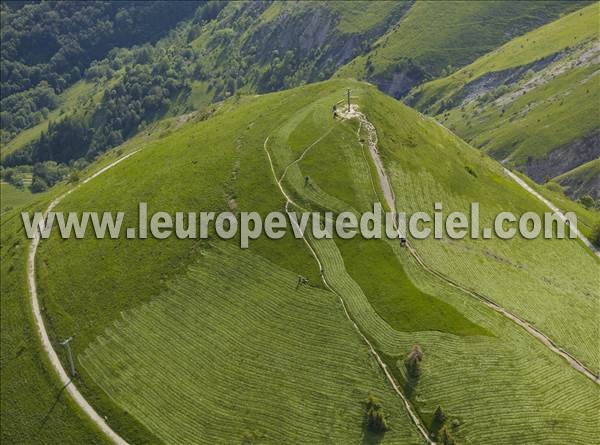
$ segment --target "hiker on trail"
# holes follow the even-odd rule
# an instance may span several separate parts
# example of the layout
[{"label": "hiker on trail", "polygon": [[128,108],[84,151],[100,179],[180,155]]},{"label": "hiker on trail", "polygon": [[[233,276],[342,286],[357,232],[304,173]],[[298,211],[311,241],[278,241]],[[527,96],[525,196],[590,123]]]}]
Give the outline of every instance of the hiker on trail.
[{"label": "hiker on trail", "polygon": [[307,176],[305,176],[304,181],[304,187],[308,187],[307,186],[309,183],[309,177]]},{"label": "hiker on trail", "polygon": [[334,120],[336,117],[337,119],[337,106],[338,105],[334,104],[332,109],[333,115]]}]

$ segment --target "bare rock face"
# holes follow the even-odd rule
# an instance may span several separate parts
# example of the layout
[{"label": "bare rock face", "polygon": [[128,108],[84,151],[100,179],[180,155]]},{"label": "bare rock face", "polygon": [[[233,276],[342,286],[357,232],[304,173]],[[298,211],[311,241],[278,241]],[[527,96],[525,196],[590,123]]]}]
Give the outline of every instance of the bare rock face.
[{"label": "bare rock face", "polygon": [[550,178],[558,176],[583,164],[600,157],[600,127],[583,137],[556,148],[543,158],[539,159],[529,159],[522,168],[527,175],[539,183],[544,182]]},{"label": "bare rock face", "polygon": [[466,84],[461,91],[460,97],[461,105],[477,99],[487,93],[492,91],[500,85],[510,85],[518,82],[530,71],[536,73],[543,70],[550,65],[564,57],[568,53],[564,52],[557,52],[529,64],[523,65],[517,67],[488,73]]},{"label": "bare rock face", "polygon": [[409,59],[391,67],[389,70],[372,78],[371,81],[375,83],[379,89],[389,95],[399,99],[405,96],[414,87],[420,84],[428,78],[426,71]]},{"label": "bare rock face", "polygon": [[274,54],[281,58],[288,54],[292,56],[286,58],[286,70],[291,73],[301,71],[304,82],[310,82],[327,79],[340,67],[368,49],[370,45],[406,12],[407,8],[398,8],[388,17],[372,28],[363,32],[351,33],[343,33],[337,28],[340,18],[339,14],[326,6],[306,8],[299,5],[297,11],[283,13],[254,29],[247,37],[242,47],[242,53],[255,52],[257,60],[263,65],[271,63]]},{"label": "bare rock face", "polygon": [[596,200],[600,199],[600,173],[597,173],[589,177],[568,176],[563,179],[558,181],[560,185],[564,188],[566,194],[573,199],[577,199],[585,195],[589,195]]}]

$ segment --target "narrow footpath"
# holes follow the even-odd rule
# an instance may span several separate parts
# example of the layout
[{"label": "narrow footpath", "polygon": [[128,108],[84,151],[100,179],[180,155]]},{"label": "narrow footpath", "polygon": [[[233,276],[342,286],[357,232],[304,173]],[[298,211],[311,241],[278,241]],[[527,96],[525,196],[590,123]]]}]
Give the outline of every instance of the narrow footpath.
[{"label": "narrow footpath", "polygon": [[[403,393],[391,372],[378,353],[371,342],[361,330],[351,316],[343,298],[328,282],[323,272],[323,265],[317,253],[308,240],[306,235],[303,232],[303,240],[316,261],[320,271],[321,280],[327,289],[337,296],[341,303],[345,315],[360,337],[363,340],[395,392],[401,399],[411,420],[424,440],[430,445],[437,445],[436,442],[432,441],[427,430],[416,413],[410,402]],[[272,159],[268,147],[269,136],[265,139],[263,146],[270,164],[273,177],[281,193],[286,200],[285,209],[288,213],[290,204],[296,207],[302,211],[307,213],[307,210],[292,200],[282,186],[282,182],[288,169],[292,164],[297,163],[304,154],[326,135],[323,135],[305,149],[301,156],[286,167],[280,178],[277,177]],[[325,134],[329,134],[330,130]]]},{"label": "narrow footpath", "polygon": [[[534,196],[539,200],[545,204],[549,209],[558,214],[559,218],[566,223],[566,218],[564,214],[560,210],[560,209],[532,188],[524,181],[511,171],[504,167],[504,172],[512,179],[524,189]],[[576,227],[569,227],[576,235],[595,255],[600,257],[600,250],[595,247]]]},{"label": "narrow footpath", "polygon": [[63,367],[58,355],[53,347],[46,329],[41,311],[37,292],[35,267],[37,250],[41,239],[41,234],[44,229],[46,217],[63,199],[81,186],[133,155],[139,151],[139,149],[120,158],[99,170],[84,180],[80,184],[53,200],[44,212],[44,218],[39,224],[38,229],[31,243],[28,255],[27,268],[28,285],[33,316],[36,328],[44,351],[52,367],[58,376],[61,383],[77,405],[112,443],[119,445],[127,445],[127,442],[108,425],[104,418],[99,415],[83,396]]},{"label": "narrow footpath", "polygon": [[[453,287],[473,297],[495,311],[519,325],[553,352],[559,355],[569,363],[576,370],[600,385],[600,375],[596,375],[575,357],[560,347],[546,335],[526,321],[501,306],[486,296],[476,291],[463,286],[444,274],[427,265],[411,243],[407,240],[406,245],[410,253],[421,267],[429,273],[441,279]],[[396,201],[392,186],[381,161],[377,147],[377,133],[373,124],[369,122],[365,115],[358,111],[357,107],[353,106],[340,114],[343,119],[358,119],[361,126],[365,128],[368,134],[367,145],[377,171],[384,197],[388,206],[394,214],[394,221],[396,221]],[[532,190],[519,178],[507,171],[516,181],[524,184],[530,192],[536,194],[536,192]],[[559,211],[552,208],[550,203],[538,195],[552,210]],[[589,243],[585,237],[578,233],[580,237]]]}]

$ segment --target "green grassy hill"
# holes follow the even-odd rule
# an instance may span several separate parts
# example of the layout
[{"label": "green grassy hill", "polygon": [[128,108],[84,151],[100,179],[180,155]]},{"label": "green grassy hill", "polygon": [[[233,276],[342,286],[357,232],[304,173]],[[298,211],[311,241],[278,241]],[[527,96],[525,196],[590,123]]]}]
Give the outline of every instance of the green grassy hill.
[{"label": "green grassy hill", "polygon": [[404,96],[411,88],[433,78],[445,75],[469,63],[513,38],[557,18],[562,14],[582,6],[586,2],[536,2],[530,1],[512,2],[509,7],[503,1],[467,2],[446,1],[441,3],[435,2],[415,2],[406,15],[373,45],[369,52],[360,55],[338,71],[335,76],[364,79],[376,84],[383,91],[395,97]]},{"label": "green grassy hill", "polygon": [[29,243],[24,236],[19,211],[25,208],[30,210],[41,209],[48,196],[39,195],[35,196],[33,203],[21,209],[22,201],[11,210],[5,212],[5,184],[2,184],[2,214],[0,220],[0,260],[1,270],[0,291],[2,295],[0,302],[1,340],[0,357],[1,405],[0,425],[2,443],[27,443],[104,444],[108,443],[66,397],[54,374],[46,366],[46,360],[34,328],[28,296],[26,272],[26,260]]},{"label": "green grassy hill", "polygon": [[[136,442],[159,439],[167,443],[208,439],[214,443],[248,440],[269,443],[370,441],[363,429],[364,400],[370,391],[382,399],[391,428],[381,440],[391,443],[418,443],[419,436],[364,343],[345,317],[338,295],[354,321],[383,357],[428,428],[438,404],[453,422],[453,434],[463,443],[587,443],[600,432],[598,423],[583,414],[600,408],[599,388],[515,324],[425,271],[396,243],[383,240],[311,240],[333,293],[323,288],[316,263],[303,241],[287,236],[280,240],[256,239],[245,252],[213,236],[208,240],[60,240],[55,237],[41,243],[38,261],[38,286],[53,341],[77,333],[73,348],[81,375],[77,383],[92,405],[124,436]],[[379,198],[369,158],[360,140],[366,138],[356,121],[332,120],[331,105],[341,99],[346,87],[352,88],[361,108],[377,129],[382,154],[402,210],[431,210],[433,201],[441,200],[447,208],[462,209],[470,199],[481,202],[484,221],[497,209],[541,212],[544,208],[503,174],[500,167],[435,123],[363,83],[337,80],[261,96],[230,98],[207,119],[201,115],[161,131],[156,140],[143,142],[143,150],[65,198],[58,210],[126,210],[125,227],[137,218],[137,202],[148,202],[150,211],[281,211],[285,202],[274,181],[267,151],[277,178],[286,172],[282,185],[298,205],[308,209],[365,211]],[[593,369],[600,368],[594,341],[598,336],[598,278],[598,261],[577,241],[492,241],[414,240],[415,247],[429,266],[486,295],[528,320]],[[416,342],[424,349],[423,375],[417,384],[408,385],[402,360]],[[297,274],[308,277],[310,285],[295,291]],[[310,146],[301,161],[294,162]]]},{"label": "green grassy hill", "polygon": [[[438,120],[471,143],[511,166],[515,166],[540,183],[548,181],[600,156],[598,140],[598,125],[597,104],[600,99],[600,86],[598,82],[598,4],[596,3],[515,39],[498,49],[487,54],[450,76],[430,82],[414,90],[406,101],[427,113],[437,116]],[[574,198],[590,192],[593,181],[584,181],[584,187],[571,188],[566,191]]]},{"label": "green grassy hill", "polygon": [[31,199],[32,195],[27,189],[14,187],[13,185],[2,182],[0,185],[0,195],[1,209],[0,214],[3,214],[8,211],[15,207],[19,207],[25,204]]},{"label": "green grassy hill", "polygon": [[[24,443],[103,444],[108,442],[77,408],[60,385],[41,348],[31,314],[26,275],[26,261],[29,244],[24,235],[20,211],[40,211],[47,207],[50,200],[64,192],[70,186],[63,182],[47,193],[33,194],[18,191],[18,196],[5,195],[5,188],[12,187],[2,183],[2,214],[0,218],[1,310],[1,342],[0,367],[2,387],[1,394],[1,441],[8,443]],[[176,126],[176,122],[165,122],[155,127],[156,133],[146,132],[118,149],[106,154],[82,172],[82,176],[90,175],[125,153],[132,151],[168,130],[170,125]],[[11,209],[5,209],[5,203],[12,200]]]},{"label": "green grassy hill", "polygon": [[[274,178],[293,200],[292,210],[365,212],[383,198],[366,144],[369,134],[356,120],[332,119],[331,108],[351,87],[353,99],[377,130],[379,150],[400,210],[432,212],[434,202],[443,202],[446,214],[479,201],[484,225],[498,212],[546,212],[546,207],[514,183],[486,153],[531,176],[522,178],[563,210],[577,212],[580,230],[589,237],[600,216],[568,198],[599,197],[598,122],[598,4],[587,1],[453,2],[231,2],[209,1],[164,13],[165,3],[113,5],[38,4],[2,3],[3,101],[0,155],[4,178],[23,179],[25,190],[1,183],[0,236],[1,278],[0,435],[1,443],[98,444],[107,442],[61,388],[41,348],[31,314],[26,275],[28,247],[19,212],[45,209],[52,200],[110,162],[139,149],[138,153],[68,195],[57,211],[127,211],[125,227],[136,224],[138,202],[147,202],[151,211],[283,211],[286,202]],[[74,334],[73,349],[79,374],[74,382],[96,411],[130,443],[316,443],[409,444],[425,443],[370,348],[374,348],[425,426],[435,436],[434,411],[442,406],[448,429],[458,444],[590,444],[599,433],[600,388],[516,324],[441,277],[481,294],[535,326],[594,372],[600,373],[600,261],[577,240],[408,240],[426,267],[398,243],[387,240],[258,239],[240,251],[239,240],[221,241],[212,231],[208,240],[167,239],[61,240],[56,235],[40,244],[37,259],[37,282],[45,324],[57,351],[66,364],[59,341]],[[366,398],[371,393],[381,400],[390,430],[374,436],[366,427]],[[403,361],[415,344],[425,352],[419,379],[409,378]],[[31,194],[27,187],[41,178],[50,186],[46,192]],[[437,120],[422,115],[390,97],[399,97]],[[308,277],[308,285],[297,286],[298,275]]]}]

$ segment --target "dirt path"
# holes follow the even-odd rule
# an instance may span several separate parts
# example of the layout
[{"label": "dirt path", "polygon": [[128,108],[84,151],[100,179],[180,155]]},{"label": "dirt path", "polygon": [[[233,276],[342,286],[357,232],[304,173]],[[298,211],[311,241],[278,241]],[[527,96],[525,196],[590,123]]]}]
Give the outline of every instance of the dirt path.
[{"label": "dirt path", "polygon": [[[307,246],[317,263],[320,271],[321,280],[327,289],[337,296],[341,303],[345,315],[358,334],[365,343],[389,382],[396,393],[401,399],[411,420],[425,441],[431,445],[437,445],[431,439],[427,430],[424,426],[407,398],[406,398],[392,374],[369,340],[360,329],[349,313],[343,298],[328,282],[324,274],[324,268],[316,252],[303,232],[303,240]],[[293,205],[304,212],[308,211],[292,200],[286,192],[281,184],[288,169],[293,164],[299,162],[306,152],[327,135],[323,135],[307,148],[300,157],[287,166],[279,179],[277,177],[269,150],[267,148],[269,137],[265,139],[263,146],[268,158],[274,179],[281,193],[286,198],[285,211],[289,210],[289,204]],[[330,129],[327,134],[331,131]]]},{"label": "dirt path", "polygon": [[[504,168],[504,172],[523,188],[545,204],[549,209],[558,214],[560,219],[564,222],[567,220],[564,215],[560,210],[560,209],[532,188],[524,181],[515,174],[506,168]],[[577,236],[595,255],[600,257],[600,251],[575,227],[570,228]]]},{"label": "dirt path", "polygon": [[[560,347],[551,339],[529,323],[496,303],[481,293],[463,286],[447,276],[427,265],[408,240],[406,244],[410,253],[424,270],[441,279],[453,287],[475,298],[490,308],[516,323],[541,342],[549,349],[563,358],[575,369],[596,383],[600,385],[600,375],[596,375],[575,357]],[[373,124],[369,122],[365,115],[353,107],[348,111],[342,112],[341,116],[346,119],[358,119],[361,126],[365,128],[369,134],[367,143],[371,156],[374,160],[386,202],[395,216],[396,210],[395,196],[391,184],[380,159],[377,147],[377,137],[376,130]],[[542,200],[554,211],[559,211],[554,206],[531,189],[519,178],[507,171],[509,175],[523,186]],[[579,237],[586,238],[578,232]]]},{"label": "dirt path", "polygon": [[[32,309],[34,320],[42,346],[51,364],[58,376],[62,385],[64,385],[67,391],[78,406],[105,435],[114,443],[120,445],[127,445],[127,442],[114,431],[86,400],[77,388],[63,367],[61,362],[56,352],[53,347],[48,335],[40,308],[35,277],[35,258],[40,241],[40,235],[44,227],[44,221],[40,221],[37,231],[30,246],[28,255],[27,270],[28,284]],[[48,207],[44,212],[44,219],[63,199],[81,186],[133,155],[139,151],[139,149],[120,158],[96,172],[84,180],[78,185],[52,201]]]}]

